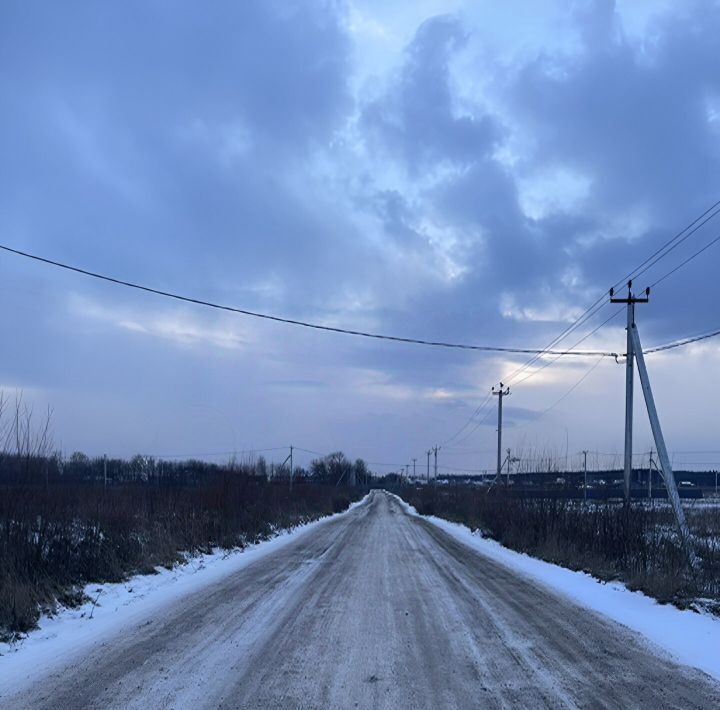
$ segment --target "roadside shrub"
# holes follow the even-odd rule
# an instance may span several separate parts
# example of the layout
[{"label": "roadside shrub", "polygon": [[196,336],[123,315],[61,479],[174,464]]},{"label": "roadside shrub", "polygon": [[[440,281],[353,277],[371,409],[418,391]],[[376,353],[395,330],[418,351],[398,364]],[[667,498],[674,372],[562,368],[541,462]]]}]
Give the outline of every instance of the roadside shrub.
[{"label": "roadside shrub", "polygon": [[671,602],[680,606],[703,605],[716,611],[720,610],[720,509],[688,507],[687,515],[700,564],[696,570],[690,568],[684,551],[678,541],[671,512],[667,506],[648,506],[642,501],[629,506],[607,501],[582,502],[560,498],[530,498],[514,497],[502,489],[489,491],[472,486],[455,485],[442,488],[429,487],[404,489],[399,493],[422,514],[432,514],[467,525],[511,548],[572,569],[585,571],[603,580],[622,580],[630,589],[643,591],[662,602]]},{"label": "roadside shrub", "polygon": [[93,481],[52,479],[50,483],[7,481],[0,485],[0,632],[5,638],[35,626],[41,607],[51,608],[55,601],[78,602],[78,590],[88,583],[121,581],[129,575],[176,563],[182,554],[241,546],[270,537],[276,529],[290,527],[346,508],[357,491],[303,481],[294,484],[291,494],[287,482],[270,482],[245,470],[213,471],[194,483],[157,485],[132,481],[108,487]]}]

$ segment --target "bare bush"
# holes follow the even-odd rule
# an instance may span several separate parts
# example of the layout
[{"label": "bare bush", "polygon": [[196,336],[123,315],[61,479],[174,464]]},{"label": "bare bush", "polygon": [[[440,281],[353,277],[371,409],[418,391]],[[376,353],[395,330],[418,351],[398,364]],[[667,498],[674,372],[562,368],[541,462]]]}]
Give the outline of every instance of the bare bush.
[{"label": "bare bush", "polygon": [[680,606],[701,604],[720,612],[720,512],[716,509],[690,509],[688,517],[701,565],[695,570],[689,569],[686,556],[676,536],[671,511],[667,506],[649,506],[642,504],[627,506],[605,501],[588,504],[564,498],[521,498],[501,489],[488,493],[473,486],[456,485],[440,489],[426,487],[400,490],[400,494],[422,514],[433,514],[477,529],[508,547],[573,569],[586,571],[604,580],[620,579],[631,588],[643,591],[663,602],[672,602]]},{"label": "bare bush", "polygon": [[81,599],[80,589],[87,583],[122,580],[132,573],[152,571],[157,565],[174,565],[184,553],[242,546],[268,537],[278,529],[288,528],[346,508],[359,491],[331,484],[317,483],[306,477],[297,480],[291,491],[284,481],[270,481],[251,465],[223,466],[196,461],[158,462],[146,457],[111,461],[112,477],[107,488],[104,481],[104,461],[77,454],[66,460],[38,456],[48,438],[42,433],[28,437],[25,429],[31,422],[26,411],[20,410],[20,448],[0,456],[0,638],[32,629],[42,608],[51,608],[57,600],[67,603]]}]

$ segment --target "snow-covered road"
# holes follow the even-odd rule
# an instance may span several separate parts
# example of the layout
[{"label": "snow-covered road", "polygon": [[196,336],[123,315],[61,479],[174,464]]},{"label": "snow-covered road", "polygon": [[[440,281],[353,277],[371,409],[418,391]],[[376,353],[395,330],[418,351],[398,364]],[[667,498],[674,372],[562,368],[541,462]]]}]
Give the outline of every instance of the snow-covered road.
[{"label": "snow-covered road", "polygon": [[0,705],[16,708],[199,708],[356,708],[593,707],[709,708],[720,706],[719,684],[699,672],[676,664],[633,632],[569,601],[466,546],[430,522],[409,514],[393,496],[374,491],[365,503],[316,527],[266,556],[169,605],[163,612],[131,625],[104,642],[92,645],[45,676],[33,672],[34,682],[11,697],[2,693]]}]

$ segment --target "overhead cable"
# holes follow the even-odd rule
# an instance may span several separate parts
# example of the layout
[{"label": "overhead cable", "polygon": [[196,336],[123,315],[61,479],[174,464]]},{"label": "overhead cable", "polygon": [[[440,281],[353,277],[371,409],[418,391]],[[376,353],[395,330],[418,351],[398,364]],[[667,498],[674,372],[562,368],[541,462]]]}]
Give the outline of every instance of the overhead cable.
[{"label": "overhead cable", "polygon": [[599,356],[614,357],[615,353],[598,351],[547,350],[543,349],[479,345],[420,339],[368,332],[331,326],[274,315],[208,301],[128,281],[57,261],[19,250],[0,244],[0,249],[10,253],[103,281],[184,302],[261,319],[323,331],[388,341],[427,346],[487,352],[499,352],[521,354],[540,354],[584,356],[594,357]]}]

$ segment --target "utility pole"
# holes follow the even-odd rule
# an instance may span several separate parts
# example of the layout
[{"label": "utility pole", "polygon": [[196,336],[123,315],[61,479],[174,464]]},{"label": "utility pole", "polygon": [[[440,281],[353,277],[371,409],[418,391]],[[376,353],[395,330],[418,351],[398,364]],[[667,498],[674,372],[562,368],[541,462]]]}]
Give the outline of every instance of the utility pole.
[{"label": "utility pole", "polygon": [[497,477],[499,480],[501,475],[502,461],[501,455],[502,447],[502,403],[503,397],[510,395],[510,387],[504,387],[503,382],[500,382],[499,388],[492,387],[492,394],[498,396],[498,426],[497,431],[498,435],[497,450]]},{"label": "utility pole", "polygon": [[430,457],[432,452],[432,448],[426,451],[427,457],[427,470],[426,479],[428,484],[429,484],[430,476]]},{"label": "utility pole", "polygon": [[433,449],[434,455],[434,481],[436,484],[437,478],[437,454],[440,447],[436,445]]},{"label": "utility pole", "polygon": [[624,465],[624,498],[627,503],[630,499],[630,491],[632,467],[632,445],[633,411],[634,363],[635,356],[632,335],[632,327],[634,323],[635,303],[647,303],[649,299],[649,289],[646,290],[645,297],[635,297],[632,292],[632,282],[630,279],[627,284],[628,292],[627,298],[614,298],[614,289],[610,290],[610,303],[622,303],[627,305],[626,344],[626,395],[625,418]]},{"label": "utility pole", "polygon": [[653,458],[653,450],[651,446],[649,457],[648,480],[648,498],[652,501],[652,480]]},{"label": "utility pole", "polygon": [[[633,358],[637,363],[639,376],[660,466],[660,470],[673,511],[680,538],[686,551],[691,566],[695,566],[697,559],[692,548],[692,542],[677,488],[660,423],[650,383],[638,330],[634,318],[634,304],[649,302],[650,288],[645,289],[645,298],[635,298],[632,293],[632,282],[628,281],[628,297],[624,299],[613,299],[613,288],[610,292],[611,302],[628,304],[628,362]],[[626,501],[629,501],[629,474],[631,470],[632,404],[630,398],[629,421],[626,397],[625,487]],[[630,439],[630,448],[628,452],[628,435]],[[633,377],[631,372],[629,378],[630,383]]]},{"label": "utility pole", "polygon": [[509,487],[510,476],[511,462],[512,461],[511,454],[511,449],[507,447],[506,453],[507,451],[507,457],[506,480],[506,487]]},{"label": "utility pole", "polygon": [[416,458],[412,458],[413,470],[413,479],[417,478],[416,477]]},{"label": "utility pole", "polygon": [[[281,476],[285,468],[285,466],[289,461],[289,489],[292,493],[293,479],[293,448],[292,444],[289,448],[289,454],[280,466],[279,469]],[[274,472],[274,464],[271,464],[271,477]]]},{"label": "utility pole", "polygon": [[587,501],[587,457],[588,451],[584,449],[582,452],[584,456],[583,470],[584,472],[584,501]]}]

